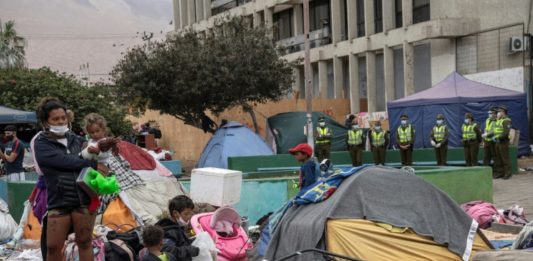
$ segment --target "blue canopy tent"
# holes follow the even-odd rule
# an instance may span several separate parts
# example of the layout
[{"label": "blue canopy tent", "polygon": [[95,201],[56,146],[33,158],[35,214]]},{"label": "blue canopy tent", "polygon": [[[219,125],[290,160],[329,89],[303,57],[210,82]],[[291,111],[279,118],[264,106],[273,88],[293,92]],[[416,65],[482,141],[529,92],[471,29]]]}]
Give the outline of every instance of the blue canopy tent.
[{"label": "blue canopy tent", "polygon": [[19,110],[14,109],[2,106],[0,106],[0,124],[7,124],[28,123],[37,123],[37,118],[35,112],[30,112]]},{"label": "blue canopy tent", "polygon": [[269,155],[273,155],[273,151],[264,141],[261,137],[245,126],[237,122],[229,122],[218,130],[216,132],[206,145],[201,155],[198,163],[198,167],[205,167],[228,168],[227,158],[235,156],[248,156]]},{"label": "blue canopy tent", "polygon": [[415,148],[424,148],[431,147],[429,136],[435,123],[436,115],[440,113],[444,114],[450,133],[450,147],[461,147],[461,128],[464,121],[465,112],[471,112],[479,126],[483,130],[489,109],[494,106],[501,105],[507,106],[509,114],[514,129],[520,130],[520,139],[518,149],[518,156],[528,155],[530,151],[529,142],[529,134],[527,104],[526,94],[496,87],[469,80],[455,71],[431,88],[424,91],[387,103],[392,144],[396,144],[396,131],[400,123],[400,116],[404,113],[409,116],[409,120],[416,130]]}]

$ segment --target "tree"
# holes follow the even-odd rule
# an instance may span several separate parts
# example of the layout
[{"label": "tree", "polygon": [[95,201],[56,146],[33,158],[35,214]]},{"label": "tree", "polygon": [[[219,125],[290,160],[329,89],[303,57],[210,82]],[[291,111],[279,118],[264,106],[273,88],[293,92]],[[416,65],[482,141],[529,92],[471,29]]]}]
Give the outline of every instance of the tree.
[{"label": "tree", "polygon": [[0,104],[13,108],[31,111],[35,111],[37,106],[43,97],[51,96],[59,98],[70,109],[75,113],[75,121],[73,124],[73,129],[80,129],[83,124],[83,119],[85,115],[92,112],[96,112],[104,116],[108,122],[108,126],[111,132],[116,135],[121,135],[128,134],[131,130],[131,123],[126,120],[127,108],[116,103],[116,87],[101,84],[94,86],[88,87],[78,81],[72,76],[51,71],[49,68],[44,67],[39,69],[28,69],[24,68],[14,69],[0,69]]},{"label": "tree", "polygon": [[24,50],[25,42],[24,38],[18,35],[15,29],[15,22],[10,20],[3,25],[0,22],[0,68],[17,68],[24,67],[25,63],[25,52]]},{"label": "tree", "polygon": [[153,42],[130,49],[114,68],[112,75],[124,99],[142,112],[146,109],[153,109],[180,119],[186,124],[212,132],[216,130],[215,124],[209,124],[207,113],[218,115],[227,109],[240,106],[251,115],[256,125],[252,104],[281,100],[290,91],[292,82],[292,64],[280,58],[280,52],[273,43],[267,27],[252,27],[246,18],[236,17],[217,20],[211,34],[204,35],[194,31],[187,31],[181,34],[171,36],[161,42]]}]

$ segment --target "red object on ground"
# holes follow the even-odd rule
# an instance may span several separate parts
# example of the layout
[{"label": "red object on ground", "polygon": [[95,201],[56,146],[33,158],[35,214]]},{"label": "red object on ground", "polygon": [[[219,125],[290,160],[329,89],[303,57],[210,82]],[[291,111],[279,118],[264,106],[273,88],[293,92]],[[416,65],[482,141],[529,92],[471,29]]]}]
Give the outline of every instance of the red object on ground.
[{"label": "red object on ground", "polygon": [[124,141],[120,141],[117,145],[119,149],[119,153],[124,159],[128,161],[132,170],[154,170],[156,167],[156,163],[154,158],[149,154],[141,148],[135,145]]}]

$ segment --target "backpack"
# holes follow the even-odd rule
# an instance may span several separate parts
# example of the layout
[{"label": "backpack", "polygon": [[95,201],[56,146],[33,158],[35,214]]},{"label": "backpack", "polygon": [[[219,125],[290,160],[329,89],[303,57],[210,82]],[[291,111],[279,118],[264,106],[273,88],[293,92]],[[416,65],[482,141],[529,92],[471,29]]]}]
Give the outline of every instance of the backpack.
[{"label": "backpack", "polygon": [[[79,261],[79,253],[78,248],[75,242],[75,234],[71,233],[69,236],[64,248],[64,255],[66,261]],[[98,236],[92,240],[92,245],[94,256],[94,261],[102,261],[106,260],[105,253],[105,247],[104,238]]]},{"label": "backpack", "polygon": [[133,252],[134,256],[137,256],[139,252],[143,247],[143,246],[140,239],[141,238],[140,233],[138,230],[134,229],[124,233],[119,233],[115,231],[109,231],[107,234],[107,239],[110,241],[117,239],[121,240],[123,242],[128,246],[130,247]]},{"label": "backpack", "polygon": [[119,239],[113,239],[105,243],[105,260],[108,261],[122,261],[127,260],[134,261],[138,261],[137,255],[135,255],[133,249],[123,241]]}]

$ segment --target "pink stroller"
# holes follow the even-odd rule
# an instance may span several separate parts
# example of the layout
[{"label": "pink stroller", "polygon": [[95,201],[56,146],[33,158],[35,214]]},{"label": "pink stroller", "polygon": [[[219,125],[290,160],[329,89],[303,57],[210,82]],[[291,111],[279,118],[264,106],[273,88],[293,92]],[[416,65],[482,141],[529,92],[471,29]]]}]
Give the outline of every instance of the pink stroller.
[{"label": "pink stroller", "polygon": [[232,207],[222,207],[214,212],[208,213],[204,213],[196,215],[191,218],[191,225],[196,234],[204,231],[208,233],[215,243],[218,253],[217,260],[222,261],[247,261],[246,250],[253,248],[253,246],[248,237],[245,231],[241,226],[241,217]]}]

